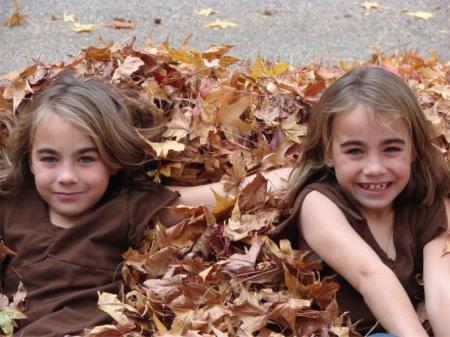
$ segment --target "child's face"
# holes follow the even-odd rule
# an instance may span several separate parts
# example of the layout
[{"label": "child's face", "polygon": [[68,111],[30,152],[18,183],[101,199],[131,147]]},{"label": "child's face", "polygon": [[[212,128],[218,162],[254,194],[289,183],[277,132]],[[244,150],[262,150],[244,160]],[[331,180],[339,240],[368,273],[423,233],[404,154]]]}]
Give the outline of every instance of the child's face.
[{"label": "child's face", "polygon": [[410,178],[413,155],[412,145],[408,130],[407,125],[402,119],[379,114],[367,113],[363,106],[359,106],[349,112],[336,114],[332,127],[332,139],[331,146],[326,156],[326,165],[334,167],[337,181],[348,196],[357,202],[364,213],[391,211],[394,199],[399,195],[406,186]]},{"label": "child's face", "polygon": [[110,177],[113,173],[102,160],[92,139],[85,134],[81,130],[54,114],[50,113],[45,116],[42,121],[38,124],[32,146],[30,161],[31,170],[34,175],[36,187],[40,195],[48,205],[50,218],[53,224],[62,227],[70,227],[82,216],[90,211],[101,198],[107,189]]}]

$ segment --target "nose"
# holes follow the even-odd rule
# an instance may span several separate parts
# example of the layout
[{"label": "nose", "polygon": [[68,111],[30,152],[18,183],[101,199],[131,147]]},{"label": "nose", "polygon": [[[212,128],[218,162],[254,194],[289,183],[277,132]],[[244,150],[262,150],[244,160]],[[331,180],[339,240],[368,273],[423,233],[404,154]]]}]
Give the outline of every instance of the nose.
[{"label": "nose", "polygon": [[386,168],[383,162],[382,158],[380,158],[380,156],[376,154],[369,155],[364,166],[363,173],[366,175],[371,176],[375,176],[384,174],[386,172]]},{"label": "nose", "polygon": [[72,184],[78,182],[78,176],[75,168],[71,165],[67,164],[62,166],[60,172],[58,173],[57,182],[63,184]]}]

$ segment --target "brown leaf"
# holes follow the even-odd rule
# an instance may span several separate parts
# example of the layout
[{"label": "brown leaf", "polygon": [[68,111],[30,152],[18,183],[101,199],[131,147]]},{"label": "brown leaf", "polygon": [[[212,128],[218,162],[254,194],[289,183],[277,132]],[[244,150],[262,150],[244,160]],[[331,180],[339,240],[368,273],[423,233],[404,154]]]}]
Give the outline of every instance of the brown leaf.
[{"label": "brown leaf", "polygon": [[20,14],[19,9],[19,5],[18,0],[14,0],[14,3],[15,9],[12,15],[5,21],[5,25],[9,27],[16,26],[23,24],[25,20],[24,16]]},{"label": "brown leaf", "polygon": [[104,25],[106,27],[114,29],[131,29],[135,28],[135,24],[130,20],[128,21],[124,21],[116,19]]}]

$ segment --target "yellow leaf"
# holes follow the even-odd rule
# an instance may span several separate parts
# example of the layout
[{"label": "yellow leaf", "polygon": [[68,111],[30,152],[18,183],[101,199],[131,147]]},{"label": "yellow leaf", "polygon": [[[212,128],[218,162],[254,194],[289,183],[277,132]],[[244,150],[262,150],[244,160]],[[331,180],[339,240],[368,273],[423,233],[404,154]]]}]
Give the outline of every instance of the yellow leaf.
[{"label": "yellow leaf", "polygon": [[63,16],[64,23],[65,22],[70,22],[74,23],[75,22],[75,18],[73,14],[68,14],[64,13]]},{"label": "yellow leaf", "polygon": [[237,24],[229,21],[221,20],[216,20],[206,24],[204,27],[210,28],[214,28],[225,29],[232,27],[236,27],[239,25]]},{"label": "yellow leaf", "polygon": [[164,325],[159,319],[155,313],[154,311],[153,313],[153,321],[155,324],[157,328],[159,333],[163,333],[167,332],[167,328]]},{"label": "yellow leaf", "polygon": [[261,77],[272,77],[277,76],[285,72],[289,69],[289,65],[285,63],[278,63],[273,66],[269,68],[268,68],[263,59],[258,55],[256,58],[254,65],[253,65],[251,70],[252,76],[256,78]]},{"label": "yellow leaf", "polygon": [[252,76],[256,78],[259,77],[263,77],[265,76],[264,63],[261,57],[258,55],[255,60],[255,62],[251,69]]},{"label": "yellow leaf", "polygon": [[95,26],[94,24],[81,24],[77,22],[76,21],[73,25],[72,30],[78,33],[88,32],[92,32]]},{"label": "yellow leaf", "polygon": [[407,14],[414,17],[425,20],[428,20],[434,17],[434,14],[433,14],[429,12],[422,11],[418,11],[416,12],[408,12]]},{"label": "yellow leaf", "polygon": [[277,76],[287,71],[289,67],[289,65],[285,63],[277,63],[276,65],[271,68],[267,71],[267,76],[272,77]]},{"label": "yellow leaf", "polygon": [[213,190],[212,189],[216,203],[215,208],[211,211],[215,214],[222,212],[227,209],[234,205],[236,201],[236,199],[223,196]]},{"label": "yellow leaf", "polygon": [[217,12],[211,8],[202,8],[204,9],[199,9],[195,11],[196,14],[206,16],[210,16],[214,14],[217,14]]},{"label": "yellow leaf", "polygon": [[371,9],[380,9],[380,5],[375,1],[365,1],[365,2],[361,4],[361,8],[362,7],[367,11]]},{"label": "yellow leaf", "polygon": [[156,153],[157,157],[162,158],[168,157],[167,156],[169,152],[170,151],[174,151],[179,152],[184,150],[185,149],[185,145],[176,141],[168,141],[160,143],[152,142],[147,140],[147,142]]}]

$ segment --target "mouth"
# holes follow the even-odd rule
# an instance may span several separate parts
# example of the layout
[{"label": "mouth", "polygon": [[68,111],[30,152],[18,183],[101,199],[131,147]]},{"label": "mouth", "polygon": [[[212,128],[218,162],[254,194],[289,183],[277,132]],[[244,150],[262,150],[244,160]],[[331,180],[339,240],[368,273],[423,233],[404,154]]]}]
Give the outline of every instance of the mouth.
[{"label": "mouth", "polygon": [[387,189],[391,184],[392,183],[361,183],[357,185],[359,186],[363,189],[369,191],[382,191]]}]

